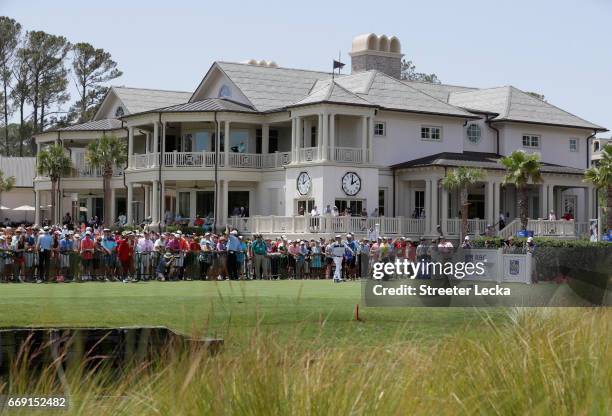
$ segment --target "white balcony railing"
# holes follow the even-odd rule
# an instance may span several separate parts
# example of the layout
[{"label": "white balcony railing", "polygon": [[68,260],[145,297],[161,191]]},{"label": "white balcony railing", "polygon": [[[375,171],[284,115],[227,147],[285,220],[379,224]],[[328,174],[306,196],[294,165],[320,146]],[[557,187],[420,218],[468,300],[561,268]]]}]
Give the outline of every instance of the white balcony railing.
[{"label": "white balcony railing", "polygon": [[[481,235],[485,233],[487,224],[486,220],[480,219],[468,219],[468,235]],[[460,218],[446,219],[446,229],[445,234],[452,236],[456,236],[460,235],[462,226]]]},{"label": "white balcony railing", "polygon": [[[265,168],[277,168],[291,163],[291,152],[277,152],[268,154],[236,153],[228,153],[228,159],[227,166],[235,168],[252,168],[256,169]],[[215,159],[217,155],[213,152],[168,152],[163,154],[163,167],[191,168],[211,168],[215,166]],[[158,166],[159,153],[149,153],[143,154],[132,155],[129,160],[130,169],[148,169]],[[226,167],[225,156],[223,152],[219,154],[219,167]]]},{"label": "white balcony railing", "polygon": [[374,230],[381,236],[399,236],[406,235],[421,236],[425,230],[425,220],[400,217],[363,217],[341,216],[306,216],[269,216],[233,217],[229,218],[229,224],[242,232],[249,233],[328,233],[336,234],[349,232],[363,235],[367,235]]},{"label": "white balcony railing", "polygon": [[320,155],[319,148],[317,147],[310,147],[306,148],[303,148],[299,149],[299,161],[302,162],[311,162],[320,160]]},{"label": "white balcony railing", "polygon": [[331,159],[337,162],[344,163],[352,163],[359,164],[363,163],[363,152],[361,148],[337,147],[336,146],[333,150]]}]

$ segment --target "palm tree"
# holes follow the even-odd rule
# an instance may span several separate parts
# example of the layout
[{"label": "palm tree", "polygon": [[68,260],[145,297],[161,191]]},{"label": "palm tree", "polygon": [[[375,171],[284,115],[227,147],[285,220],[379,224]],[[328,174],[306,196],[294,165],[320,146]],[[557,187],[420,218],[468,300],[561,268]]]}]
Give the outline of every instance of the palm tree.
[{"label": "palm tree", "polygon": [[607,230],[612,230],[612,144],[607,144],[602,149],[602,156],[599,162],[598,166],[587,169],[584,176],[584,180],[591,183],[599,190],[603,190],[606,195],[606,206],[605,210],[606,222],[606,226]]},{"label": "palm tree", "polygon": [[55,216],[57,201],[57,185],[61,177],[69,173],[72,166],[72,162],[70,158],[66,153],[64,147],[59,143],[55,143],[40,151],[38,155],[37,171],[39,175],[48,176],[51,181],[51,219],[53,223],[57,222]]},{"label": "palm tree", "polygon": [[[468,234],[468,188],[471,186],[484,179],[485,175],[484,171],[480,169],[464,167],[459,167],[448,172],[442,180],[442,185],[447,191],[460,190],[461,221],[461,238]],[[447,207],[443,207],[443,209],[447,209]]]},{"label": "palm tree", "polygon": [[6,191],[7,192],[13,189],[15,185],[15,176],[11,176],[5,177],[4,171],[0,170],[0,204],[1,202],[1,194]]},{"label": "palm tree", "polygon": [[542,182],[540,157],[539,154],[531,154],[521,150],[515,150],[508,156],[501,158],[500,162],[506,168],[506,176],[504,177],[503,184],[515,184],[518,194],[518,206],[522,230],[526,230],[528,222],[528,194],[527,192],[529,183],[538,183]]},{"label": "palm tree", "polygon": [[116,166],[125,164],[127,160],[127,154],[125,141],[115,136],[103,135],[100,139],[90,143],[87,148],[86,159],[89,164],[94,168],[98,168],[102,171],[104,200],[104,216],[103,221],[104,225],[111,225],[113,215],[111,212],[111,180]]}]

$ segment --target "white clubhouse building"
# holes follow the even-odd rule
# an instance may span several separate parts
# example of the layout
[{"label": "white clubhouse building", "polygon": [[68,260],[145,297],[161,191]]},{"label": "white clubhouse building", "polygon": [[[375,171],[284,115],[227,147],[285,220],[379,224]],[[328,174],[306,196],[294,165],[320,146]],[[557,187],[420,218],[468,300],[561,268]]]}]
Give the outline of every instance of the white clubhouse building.
[{"label": "white clubhouse building", "polygon": [[[71,209],[87,216],[104,216],[100,173],[86,164],[84,154],[87,143],[108,133],[127,138],[129,155],[127,167],[119,167],[112,183],[112,221],[124,212],[133,224],[149,216],[155,225],[176,214],[191,219],[216,214],[218,226],[231,222],[246,232],[289,233],[360,231],[378,222],[383,234],[434,235],[439,224],[446,235],[458,235],[459,224],[458,194],[446,192],[439,184],[447,171],[458,166],[482,167],[487,177],[469,191],[470,231],[483,232],[486,224],[496,224],[503,212],[510,233],[515,231],[517,211],[516,188],[502,185],[504,170],[497,161],[517,148],[541,154],[544,183],[533,185],[529,191],[529,215],[539,235],[585,233],[589,219],[595,217],[595,190],[582,180],[584,171],[590,164],[590,150],[595,134],[607,130],[514,87],[474,88],[400,80],[401,47],[398,38],[365,34],[353,39],[350,76],[281,67],[272,62],[251,60],[247,63],[214,62],[194,92],[183,92],[111,87],[93,121],[36,135],[39,148],[50,142],[62,142],[74,163],[73,173],[60,181],[61,201],[55,221]],[[328,205],[356,213],[377,211],[382,218],[335,217],[315,219],[297,215],[303,208],[307,214],[315,205],[322,214]],[[38,175],[35,179],[36,223],[47,217],[51,185],[49,179]],[[559,218],[569,211],[575,219],[569,227],[540,227],[538,219],[547,218],[551,209]],[[240,206],[248,212],[244,219],[230,218]]]}]

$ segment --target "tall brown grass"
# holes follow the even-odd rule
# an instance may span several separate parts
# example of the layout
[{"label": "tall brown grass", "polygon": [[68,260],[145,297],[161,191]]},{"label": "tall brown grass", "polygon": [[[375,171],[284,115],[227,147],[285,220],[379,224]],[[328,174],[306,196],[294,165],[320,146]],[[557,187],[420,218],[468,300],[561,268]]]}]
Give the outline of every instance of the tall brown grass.
[{"label": "tall brown grass", "polygon": [[171,352],[147,366],[135,365],[119,378],[105,369],[89,372],[76,370],[67,372],[65,384],[59,383],[52,369],[34,377],[23,365],[0,389],[0,394],[70,393],[72,400],[69,414],[90,415],[363,415],[444,415],[448,414],[507,415],[606,415],[612,413],[612,358],[610,346],[612,312],[606,309],[513,309],[510,320],[497,325],[484,318],[480,326],[491,335],[478,340],[457,336],[424,345],[386,340],[373,347],[355,347],[327,348],[315,347],[297,336],[293,342],[275,342],[275,333],[256,328],[247,344],[239,351],[229,349],[211,357],[205,350],[191,348]]}]

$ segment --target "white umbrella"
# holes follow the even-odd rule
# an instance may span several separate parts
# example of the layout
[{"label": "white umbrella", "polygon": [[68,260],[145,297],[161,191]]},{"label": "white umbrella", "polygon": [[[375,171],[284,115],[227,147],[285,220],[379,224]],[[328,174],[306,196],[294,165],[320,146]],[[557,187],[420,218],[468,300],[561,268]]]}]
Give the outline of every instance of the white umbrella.
[{"label": "white umbrella", "polygon": [[30,211],[35,211],[35,208],[32,206],[27,205],[23,205],[12,209],[15,211],[23,211],[25,212],[24,217],[24,221],[28,220],[27,219],[27,212]]}]

